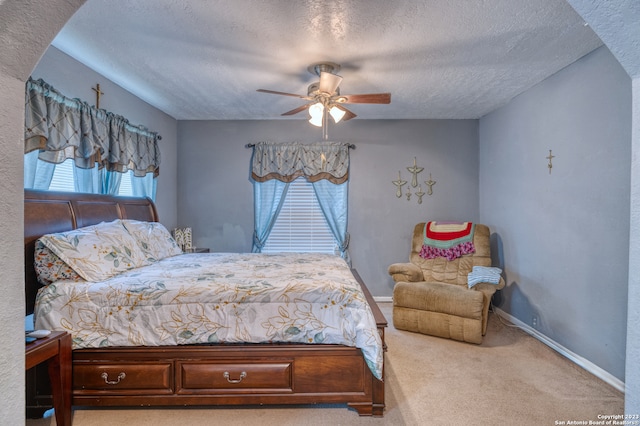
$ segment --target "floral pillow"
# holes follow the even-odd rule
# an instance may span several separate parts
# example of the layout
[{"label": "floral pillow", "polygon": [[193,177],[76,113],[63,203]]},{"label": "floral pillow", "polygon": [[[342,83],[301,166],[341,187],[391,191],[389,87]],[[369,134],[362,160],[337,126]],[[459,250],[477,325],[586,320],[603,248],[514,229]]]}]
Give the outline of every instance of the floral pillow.
[{"label": "floral pillow", "polygon": [[149,264],[146,257],[133,237],[127,231],[120,220],[103,223],[66,232],[44,235],[39,240],[83,278],[88,281],[101,281],[128,270]]},{"label": "floral pillow", "polygon": [[160,222],[148,222],[133,220],[122,220],[125,227],[129,232],[138,242],[142,250],[149,261],[156,261],[183,253],[181,249],[169,232]]},{"label": "floral pillow", "polygon": [[57,281],[66,280],[77,281],[84,281],[72,268],[56,255],[38,239],[35,244],[34,259],[34,267],[38,281],[45,286]]}]

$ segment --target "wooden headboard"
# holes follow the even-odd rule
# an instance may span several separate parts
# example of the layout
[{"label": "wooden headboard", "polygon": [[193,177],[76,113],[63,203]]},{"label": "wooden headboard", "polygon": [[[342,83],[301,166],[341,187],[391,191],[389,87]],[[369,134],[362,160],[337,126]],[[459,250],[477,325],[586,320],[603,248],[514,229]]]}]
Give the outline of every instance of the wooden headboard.
[{"label": "wooden headboard", "polygon": [[112,221],[116,219],[132,219],[146,221],[158,221],[158,215],[153,201],[148,198],[141,198],[79,193],[24,190],[24,227],[26,312],[27,316],[33,312],[36,295],[40,285],[37,280],[34,268],[34,254],[35,242],[40,236],[50,233],[62,232],[99,223],[105,221]]}]

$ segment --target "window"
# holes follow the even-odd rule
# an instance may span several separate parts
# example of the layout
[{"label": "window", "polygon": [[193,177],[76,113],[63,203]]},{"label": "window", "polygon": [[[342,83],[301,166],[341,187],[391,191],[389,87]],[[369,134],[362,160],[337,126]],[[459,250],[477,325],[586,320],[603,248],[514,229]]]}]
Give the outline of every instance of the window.
[{"label": "window", "polygon": [[[49,186],[49,190],[54,191],[62,191],[75,192],[73,166],[74,168],[74,163],[73,159],[68,159],[63,162],[56,165],[51,182]],[[131,182],[131,177],[132,171],[127,171],[121,178],[118,195],[128,196],[132,196],[133,194]]]},{"label": "window", "polygon": [[336,249],[336,242],[317,201],[312,185],[303,178],[298,178],[290,184],[283,206],[265,245],[262,250],[263,253],[288,252],[317,252],[334,254]]},{"label": "window", "polygon": [[56,164],[51,182],[49,186],[49,190],[54,191],[63,191],[74,192],[75,190],[74,184],[73,165],[73,159],[68,159],[61,163]]},{"label": "window", "polygon": [[118,192],[118,195],[125,196],[133,196],[132,182],[131,180],[133,171],[129,170],[122,175]]}]

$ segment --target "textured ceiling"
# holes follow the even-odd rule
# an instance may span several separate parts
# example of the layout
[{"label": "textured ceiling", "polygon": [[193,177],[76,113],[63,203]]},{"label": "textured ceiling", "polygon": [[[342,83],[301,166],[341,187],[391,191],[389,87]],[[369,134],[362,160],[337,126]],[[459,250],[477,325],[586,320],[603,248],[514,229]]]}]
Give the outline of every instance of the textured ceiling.
[{"label": "textured ceiling", "polygon": [[[307,86],[319,79],[307,71],[309,64],[328,60],[342,65],[339,74],[344,78],[340,87],[342,94],[391,92],[391,105],[353,105],[349,107],[361,119],[479,118],[601,45],[601,41],[564,0],[232,0],[88,0],[60,32],[52,44],[147,102],[177,119],[227,120],[232,119],[271,119],[304,103],[301,99],[255,92],[260,88],[307,95]],[[293,118],[305,118],[302,112]]]}]

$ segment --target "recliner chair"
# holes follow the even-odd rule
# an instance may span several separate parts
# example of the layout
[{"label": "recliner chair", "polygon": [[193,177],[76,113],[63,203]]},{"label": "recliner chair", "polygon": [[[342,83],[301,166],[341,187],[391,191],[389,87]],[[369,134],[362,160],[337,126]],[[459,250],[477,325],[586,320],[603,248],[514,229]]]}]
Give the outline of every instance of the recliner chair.
[{"label": "recliner chair", "polygon": [[388,271],[396,283],[393,292],[393,325],[398,329],[416,332],[472,343],[480,344],[487,329],[488,312],[491,299],[496,290],[503,288],[505,283],[501,276],[498,284],[480,283],[468,288],[468,274],[472,272],[474,266],[491,266],[490,245],[490,231],[486,225],[476,224],[472,240],[475,247],[475,253],[467,254],[452,260],[441,257],[426,259],[420,256],[424,240],[424,231],[425,223],[419,223],[414,227],[409,263],[397,263],[389,266]]}]

